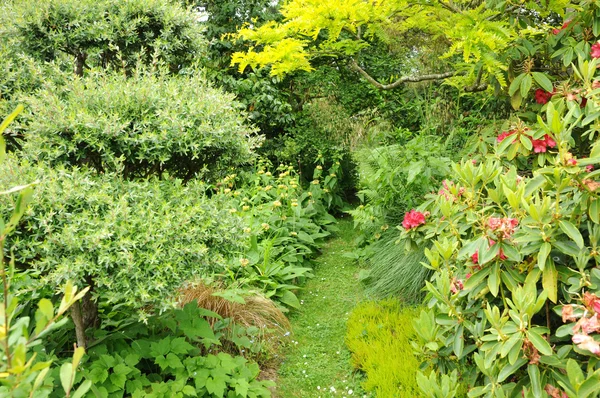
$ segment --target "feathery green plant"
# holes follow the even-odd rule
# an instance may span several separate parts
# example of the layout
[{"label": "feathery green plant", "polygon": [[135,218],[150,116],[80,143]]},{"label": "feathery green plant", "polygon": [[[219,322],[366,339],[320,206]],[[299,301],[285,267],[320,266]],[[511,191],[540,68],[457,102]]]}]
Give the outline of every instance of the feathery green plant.
[{"label": "feathery green plant", "polygon": [[420,363],[419,359],[414,355],[410,342],[415,333],[411,320],[418,311],[413,307],[404,307],[397,299],[387,299],[379,302],[366,302],[355,308],[348,321],[348,328],[346,338],[346,344],[352,352],[352,362],[355,367],[364,371],[367,378],[363,385],[366,391],[374,391],[378,397],[416,397],[420,396],[419,390],[416,379],[416,373]]}]

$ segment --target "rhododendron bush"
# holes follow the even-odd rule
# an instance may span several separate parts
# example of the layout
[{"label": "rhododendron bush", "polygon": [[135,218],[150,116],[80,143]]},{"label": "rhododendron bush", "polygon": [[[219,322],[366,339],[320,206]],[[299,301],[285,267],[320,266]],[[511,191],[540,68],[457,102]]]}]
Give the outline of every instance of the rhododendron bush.
[{"label": "rhododendron bush", "polygon": [[[574,42],[579,57],[565,71],[571,75],[569,81],[559,81],[530,94],[528,101],[535,116],[510,119],[493,137],[486,137],[487,149],[454,165],[452,177],[441,186],[439,192],[430,194],[422,205],[410,211],[399,228],[407,247],[424,247],[427,260],[423,265],[435,271],[426,285],[426,308],[414,322],[418,337],[413,346],[425,357],[419,381],[425,391],[437,391],[438,397],[452,397],[462,388],[471,397],[598,397],[600,393],[600,172],[597,168],[600,158],[600,76],[597,43]],[[580,16],[553,33],[560,39],[569,33],[592,36],[595,29],[584,27],[585,19]]]}]

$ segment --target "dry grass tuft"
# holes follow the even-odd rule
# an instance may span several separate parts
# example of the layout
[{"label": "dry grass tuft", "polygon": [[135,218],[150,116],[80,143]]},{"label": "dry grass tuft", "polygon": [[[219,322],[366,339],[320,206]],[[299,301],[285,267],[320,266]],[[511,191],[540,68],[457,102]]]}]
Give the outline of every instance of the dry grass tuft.
[{"label": "dry grass tuft", "polygon": [[[230,341],[224,341],[220,349],[225,352],[241,354],[254,360],[267,367],[273,356],[277,351],[277,347],[284,337],[288,335],[291,327],[288,319],[275,304],[275,303],[257,292],[244,292],[243,297],[245,304],[230,301],[221,296],[227,289],[220,286],[212,286],[205,283],[199,282],[187,286],[180,290],[179,305],[183,306],[194,301],[201,307],[218,314],[225,319],[231,319],[231,324],[247,328],[253,326],[260,330],[256,338],[261,348],[260,353],[252,353],[242,350]],[[214,327],[217,319],[208,317],[207,321]],[[232,325],[225,330],[230,337],[225,340],[229,340],[232,334]]]},{"label": "dry grass tuft", "polygon": [[[259,328],[263,333],[263,338],[279,337],[287,333],[290,329],[290,324],[287,318],[274,302],[256,292],[247,292],[243,297],[245,304],[230,301],[218,295],[226,290],[224,287],[212,286],[199,282],[184,287],[180,292],[179,305],[184,306],[191,302],[196,301],[199,307],[209,310],[218,314],[222,317],[231,319],[233,323],[246,328],[252,326]],[[214,326],[216,319],[212,318],[207,320]]]}]

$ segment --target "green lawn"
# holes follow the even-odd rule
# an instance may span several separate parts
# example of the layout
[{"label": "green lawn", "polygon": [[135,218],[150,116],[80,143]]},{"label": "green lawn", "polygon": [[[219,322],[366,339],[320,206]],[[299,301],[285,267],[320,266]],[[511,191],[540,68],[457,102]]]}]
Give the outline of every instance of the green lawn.
[{"label": "green lawn", "polygon": [[344,253],[352,250],[355,233],[350,219],[344,219],[339,222],[340,232],[324,246],[322,255],[318,258],[314,276],[299,294],[303,304],[301,310],[292,314],[290,318],[293,329],[291,341],[283,350],[284,360],[279,370],[276,396],[281,398],[304,397],[362,397],[366,395],[360,387],[361,375],[354,372],[350,362],[350,353],[345,346],[346,322],[351,311],[364,296],[361,284],[357,280],[358,267],[353,259],[342,257]]}]

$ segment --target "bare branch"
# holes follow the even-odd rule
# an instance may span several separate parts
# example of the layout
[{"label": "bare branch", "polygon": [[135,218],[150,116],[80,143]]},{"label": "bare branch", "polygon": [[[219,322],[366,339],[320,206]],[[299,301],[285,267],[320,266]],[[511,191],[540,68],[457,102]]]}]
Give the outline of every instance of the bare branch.
[{"label": "bare branch", "polygon": [[442,80],[456,75],[455,71],[448,72],[437,74],[432,74],[417,76],[405,76],[400,78],[394,82],[389,84],[382,84],[376,80],[371,76],[362,68],[357,64],[356,60],[352,59],[351,64],[352,69],[358,72],[370,83],[376,87],[382,90],[389,90],[394,89],[400,86],[405,83],[412,82],[417,82],[435,80]]}]

